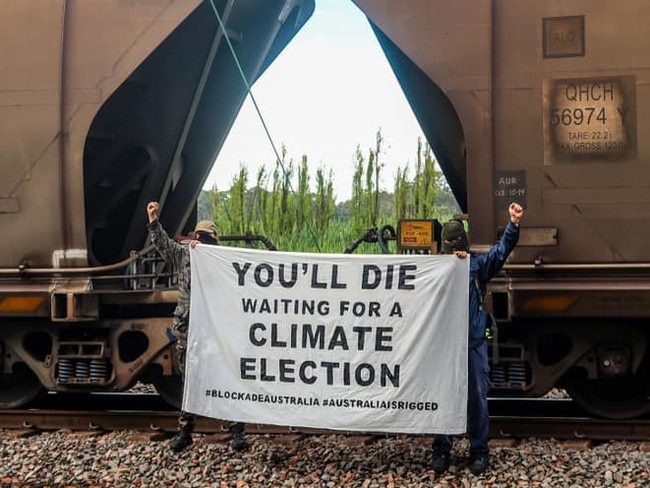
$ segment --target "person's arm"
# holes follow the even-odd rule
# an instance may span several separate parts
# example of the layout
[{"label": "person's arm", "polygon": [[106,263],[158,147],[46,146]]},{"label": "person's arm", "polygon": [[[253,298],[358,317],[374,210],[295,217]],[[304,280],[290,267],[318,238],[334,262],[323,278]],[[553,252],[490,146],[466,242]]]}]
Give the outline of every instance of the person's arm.
[{"label": "person's arm", "polygon": [[502,268],[511,252],[516,247],[519,237],[519,225],[524,213],[523,209],[519,204],[512,202],[508,208],[510,219],[499,242],[495,245],[485,254],[477,257],[480,264],[481,280],[485,283],[488,281]]},{"label": "person's arm", "polygon": [[180,263],[181,255],[184,251],[182,246],[170,238],[158,220],[158,212],[159,206],[158,202],[149,202],[147,206],[147,213],[149,221],[148,230],[149,228],[150,237],[153,244],[161,255],[167,259],[171,260],[175,264]]}]

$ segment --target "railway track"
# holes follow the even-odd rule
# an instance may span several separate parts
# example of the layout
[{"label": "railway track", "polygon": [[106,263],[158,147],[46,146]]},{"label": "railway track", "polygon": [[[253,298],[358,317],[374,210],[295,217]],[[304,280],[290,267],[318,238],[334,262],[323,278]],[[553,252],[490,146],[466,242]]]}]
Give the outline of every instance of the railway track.
[{"label": "railway track", "polygon": [[[31,409],[0,410],[0,428],[20,431],[26,435],[50,430],[97,431],[131,430],[166,436],[177,429],[177,412],[154,394],[113,393],[78,396],[60,395],[49,395]],[[649,441],[650,437],[650,419],[613,420],[585,417],[570,399],[505,399],[490,399],[491,425],[491,438],[517,439],[530,437],[564,439]],[[343,432],[320,429],[249,424],[246,432],[250,434],[295,435],[309,435],[339,434]],[[211,434],[228,433],[227,423],[208,418],[198,417],[195,430],[200,433]],[[387,434],[344,432],[351,436],[385,436]]]}]

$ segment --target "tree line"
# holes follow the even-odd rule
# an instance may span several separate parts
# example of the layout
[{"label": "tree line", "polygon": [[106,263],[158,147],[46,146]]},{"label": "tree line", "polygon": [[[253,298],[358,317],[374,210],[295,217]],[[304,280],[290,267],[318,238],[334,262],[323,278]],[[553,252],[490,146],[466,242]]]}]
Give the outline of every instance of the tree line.
[{"label": "tree line", "polygon": [[[437,219],[441,222],[453,217],[459,210],[443,175],[439,169],[429,145],[418,137],[416,159],[413,169],[407,165],[398,168],[391,193],[380,190],[379,185],[384,165],[380,158],[384,141],[382,134],[378,130],[374,147],[364,152],[357,146],[350,200],[337,204],[334,192],[333,171],[320,165],[316,170],[312,186],[307,156],[303,155],[299,162],[287,157],[286,147],[282,147],[280,159],[272,173],[265,166],[261,166],[252,185],[247,167],[242,163],[228,190],[221,190],[216,187],[201,192],[198,203],[198,218],[214,220],[221,235],[244,235],[248,233],[263,235],[274,243],[278,249],[285,251],[322,252],[342,253],[349,243],[360,237],[369,229],[388,224],[396,226],[398,219]],[[369,243],[359,247],[359,252],[380,252]]]}]

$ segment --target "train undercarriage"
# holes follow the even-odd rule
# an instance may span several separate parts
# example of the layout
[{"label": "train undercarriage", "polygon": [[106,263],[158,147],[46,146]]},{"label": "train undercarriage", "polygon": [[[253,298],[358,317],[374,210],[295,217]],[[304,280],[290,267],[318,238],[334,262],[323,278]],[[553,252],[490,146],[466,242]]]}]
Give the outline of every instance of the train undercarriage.
[{"label": "train undercarriage", "polygon": [[[178,408],[182,401],[182,381],[172,368],[173,337],[170,333],[171,320],[167,317],[104,320],[91,323],[61,324],[54,322],[28,322],[3,325],[0,343],[0,408],[16,408],[25,406],[45,391],[76,393],[129,390],[136,382],[152,384],[165,401]],[[614,419],[634,418],[650,412],[650,358],[647,353],[648,334],[640,324],[559,322],[547,324],[516,321],[498,326],[499,341],[489,340],[491,396],[540,397],[554,388],[562,388],[589,414]]]},{"label": "train undercarriage", "polygon": [[180,405],[181,383],[172,370],[170,345],[174,338],[169,334],[170,318],[144,318],[127,320],[101,321],[96,323],[70,326],[61,326],[55,323],[30,323],[3,327],[2,342],[3,356],[0,395],[0,408],[15,408],[26,404],[44,390],[64,392],[119,391],[130,389],[136,381],[153,384],[164,399],[175,406]]},{"label": "train undercarriage", "polygon": [[650,355],[647,350],[650,332],[647,326],[649,282],[644,264],[595,264],[589,265],[506,265],[503,275],[495,278],[489,286],[491,307],[496,320],[504,324],[500,329],[499,343],[503,345],[511,341],[524,347],[518,356],[507,349],[497,356],[497,364],[492,357],[492,374],[494,387],[503,374],[498,362],[508,363],[507,356],[525,357],[527,385],[523,388],[527,396],[542,396],[552,388],[563,388],[582,409],[593,415],[614,419],[634,418],[650,412]]},{"label": "train undercarriage", "polygon": [[497,347],[493,341],[489,341],[491,396],[511,396],[515,395],[538,397],[545,395],[553,388],[562,388],[586,412],[593,415],[613,419],[622,419],[638,417],[650,411],[650,359],[647,354],[648,335],[641,324],[621,325],[621,321],[597,323],[586,321],[538,323],[516,321],[499,327],[499,342]]}]

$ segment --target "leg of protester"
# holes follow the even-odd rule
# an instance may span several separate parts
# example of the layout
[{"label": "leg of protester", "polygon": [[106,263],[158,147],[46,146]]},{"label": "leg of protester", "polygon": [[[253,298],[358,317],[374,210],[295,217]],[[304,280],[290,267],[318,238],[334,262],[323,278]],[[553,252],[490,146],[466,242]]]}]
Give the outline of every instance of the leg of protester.
[{"label": "leg of protester", "polygon": [[489,450],[488,444],[489,428],[489,418],[487,397],[489,386],[489,366],[487,356],[487,343],[483,342],[480,346],[469,349],[468,393],[468,426],[470,445],[470,455],[471,461],[470,470],[475,474],[481,473],[488,468]]}]

